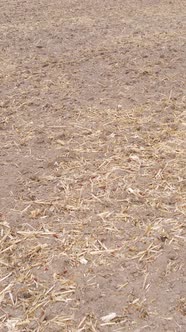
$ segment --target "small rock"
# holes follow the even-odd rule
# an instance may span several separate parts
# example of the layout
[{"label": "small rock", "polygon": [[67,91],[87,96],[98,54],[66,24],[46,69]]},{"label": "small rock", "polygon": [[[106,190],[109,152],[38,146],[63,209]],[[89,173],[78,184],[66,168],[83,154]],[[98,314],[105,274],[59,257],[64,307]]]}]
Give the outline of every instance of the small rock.
[{"label": "small rock", "polygon": [[89,262],[83,257],[80,258],[80,263],[84,265],[85,265]]},{"label": "small rock", "polygon": [[37,43],[36,48],[41,49],[44,47],[40,44],[38,44]]}]

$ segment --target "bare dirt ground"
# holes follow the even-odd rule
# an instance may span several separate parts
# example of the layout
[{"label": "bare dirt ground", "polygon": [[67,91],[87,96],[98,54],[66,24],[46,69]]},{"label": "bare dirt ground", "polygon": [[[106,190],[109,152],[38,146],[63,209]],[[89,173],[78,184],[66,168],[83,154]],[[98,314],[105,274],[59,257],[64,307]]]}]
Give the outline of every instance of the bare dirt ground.
[{"label": "bare dirt ground", "polygon": [[[0,308],[0,332],[26,332],[129,331],[138,332],[142,331],[173,332],[186,331],[186,275],[185,262],[186,254],[184,217],[186,192],[184,180],[186,156],[184,147],[185,135],[184,111],[186,104],[184,93],[186,76],[185,1],[131,0],[80,0],[0,0],[0,77],[1,81],[0,102]],[[110,312],[116,315],[106,317]]]}]

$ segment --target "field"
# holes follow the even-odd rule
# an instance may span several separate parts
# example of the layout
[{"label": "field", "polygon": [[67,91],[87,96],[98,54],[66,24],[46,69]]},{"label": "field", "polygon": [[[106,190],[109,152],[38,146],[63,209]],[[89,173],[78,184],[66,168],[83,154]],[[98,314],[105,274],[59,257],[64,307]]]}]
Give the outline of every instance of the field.
[{"label": "field", "polygon": [[186,44],[185,31],[186,1],[150,0],[0,0],[0,7],[0,234],[0,332],[7,332],[164,332],[186,332],[186,248],[185,239],[186,187],[184,182],[186,161],[185,99],[186,77]]}]

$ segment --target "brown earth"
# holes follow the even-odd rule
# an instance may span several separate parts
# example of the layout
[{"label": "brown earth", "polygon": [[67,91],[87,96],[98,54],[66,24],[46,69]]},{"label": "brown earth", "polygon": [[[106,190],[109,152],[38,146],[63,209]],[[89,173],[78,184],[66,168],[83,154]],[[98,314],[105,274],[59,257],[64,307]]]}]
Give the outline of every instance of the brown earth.
[{"label": "brown earth", "polygon": [[[185,1],[147,0],[93,0],[31,0],[0,0],[0,77],[1,81],[0,100],[0,308],[0,332],[33,331],[37,332],[116,331],[154,331],[161,332],[186,331],[186,319],[185,218],[185,131],[184,112],[186,104],[184,93],[186,74],[186,49],[185,28],[186,6]],[[102,318],[114,312],[112,317]]]}]

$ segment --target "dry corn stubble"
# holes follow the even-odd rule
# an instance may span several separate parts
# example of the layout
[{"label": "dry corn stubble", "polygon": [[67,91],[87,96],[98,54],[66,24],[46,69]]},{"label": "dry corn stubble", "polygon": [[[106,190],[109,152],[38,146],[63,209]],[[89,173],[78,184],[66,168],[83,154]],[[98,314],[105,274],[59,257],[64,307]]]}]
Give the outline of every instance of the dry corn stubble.
[{"label": "dry corn stubble", "polygon": [[[10,0],[2,3],[0,37],[5,47],[0,52],[1,63],[0,74],[5,88],[2,96],[0,128],[0,182],[1,186],[0,253],[0,327],[3,332],[30,331],[38,332],[113,331],[184,331],[185,301],[184,291],[185,223],[185,130],[184,65],[182,61],[184,46],[182,31],[183,10],[181,0],[176,5],[163,1],[159,4],[143,1],[144,9],[134,2],[120,1],[114,6],[111,0],[100,3],[98,7],[92,3],[55,2],[48,5],[46,1],[25,3],[21,10],[26,15],[20,16],[16,3]],[[104,5],[110,14],[108,21]],[[61,41],[61,30],[65,41]],[[12,16],[12,7],[16,13]]]}]

